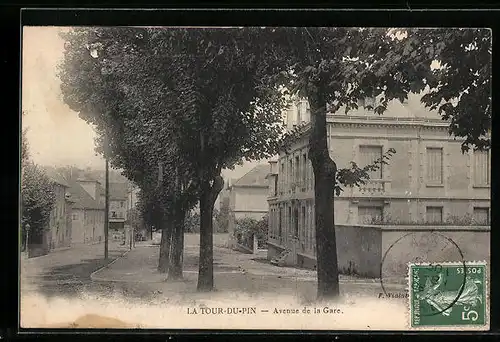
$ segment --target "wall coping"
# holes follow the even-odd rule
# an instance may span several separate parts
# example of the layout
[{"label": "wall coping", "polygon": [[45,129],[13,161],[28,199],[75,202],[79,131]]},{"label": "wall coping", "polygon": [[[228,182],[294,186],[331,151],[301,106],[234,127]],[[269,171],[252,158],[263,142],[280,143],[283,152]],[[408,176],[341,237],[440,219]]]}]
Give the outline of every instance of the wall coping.
[{"label": "wall coping", "polygon": [[430,232],[435,231],[439,232],[454,231],[460,231],[483,232],[487,232],[491,231],[491,226],[483,226],[475,225],[465,226],[443,225],[373,225],[351,224],[336,224],[335,227],[342,227],[349,228],[347,227],[358,228],[366,228],[377,229],[383,231],[399,231],[397,232],[406,231],[410,232],[419,231],[428,231]]}]

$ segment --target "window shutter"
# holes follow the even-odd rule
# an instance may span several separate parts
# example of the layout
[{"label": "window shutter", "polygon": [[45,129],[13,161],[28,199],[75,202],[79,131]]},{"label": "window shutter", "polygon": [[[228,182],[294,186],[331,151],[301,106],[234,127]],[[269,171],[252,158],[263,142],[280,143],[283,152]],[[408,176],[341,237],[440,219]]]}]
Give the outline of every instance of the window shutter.
[{"label": "window shutter", "polygon": [[474,173],[474,181],[475,185],[490,185],[490,174],[489,155],[489,151],[474,151],[475,166]]},{"label": "window shutter", "polygon": [[443,152],[442,148],[427,148],[427,182],[434,184],[442,184],[443,180]]},{"label": "window shutter", "polygon": [[[360,146],[360,158],[361,168],[373,163],[378,160],[382,157],[382,146]],[[369,172],[370,179],[382,179],[382,166],[377,170]]]}]

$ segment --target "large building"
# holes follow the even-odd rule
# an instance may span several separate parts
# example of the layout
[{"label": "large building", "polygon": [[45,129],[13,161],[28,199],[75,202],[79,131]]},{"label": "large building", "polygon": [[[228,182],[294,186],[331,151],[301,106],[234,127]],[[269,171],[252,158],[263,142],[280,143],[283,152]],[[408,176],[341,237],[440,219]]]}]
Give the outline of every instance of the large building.
[{"label": "large building", "polygon": [[[327,134],[329,153],[339,168],[349,167],[351,160],[362,167],[379,158],[391,148],[396,150],[390,161],[379,170],[371,172],[369,182],[359,187],[348,187],[335,199],[334,206],[336,225],[390,224],[395,225],[449,224],[462,225],[466,224],[489,225],[490,207],[490,152],[470,151],[462,155],[461,141],[450,136],[448,132],[449,126],[436,112],[427,110],[420,102],[420,96],[411,94],[405,103],[393,101],[384,114],[380,116],[362,107],[347,114],[342,109],[327,116]],[[291,130],[296,124],[305,123],[302,135],[296,140],[288,153],[281,153],[278,158],[270,163],[269,190],[269,253],[270,258],[293,246],[296,254],[301,254],[310,259],[315,259],[316,249],[314,229],[314,176],[308,154],[309,112],[307,101],[298,101],[296,105],[290,107],[286,115],[287,128]]]}]

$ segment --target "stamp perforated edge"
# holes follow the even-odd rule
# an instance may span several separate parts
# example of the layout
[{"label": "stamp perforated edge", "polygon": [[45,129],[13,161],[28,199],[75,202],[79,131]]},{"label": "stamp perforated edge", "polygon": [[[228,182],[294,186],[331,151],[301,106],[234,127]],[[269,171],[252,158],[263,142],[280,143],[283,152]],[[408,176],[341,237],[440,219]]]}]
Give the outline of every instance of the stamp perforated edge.
[{"label": "stamp perforated edge", "polygon": [[[490,318],[489,303],[490,299],[489,280],[490,269],[489,268],[489,262],[485,260],[481,261],[469,261],[435,262],[411,262],[407,263],[408,297],[406,315],[407,329],[413,331],[485,331],[490,329]],[[412,284],[411,269],[412,266],[428,266],[433,264],[436,265],[438,264],[442,266],[460,266],[465,264],[467,266],[472,266],[477,265],[484,266],[486,271],[484,277],[485,281],[484,285],[485,303],[485,324],[480,326],[464,325],[438,326],[431,326],[413,327],[411,323],[412,316],[411,293]]]}]

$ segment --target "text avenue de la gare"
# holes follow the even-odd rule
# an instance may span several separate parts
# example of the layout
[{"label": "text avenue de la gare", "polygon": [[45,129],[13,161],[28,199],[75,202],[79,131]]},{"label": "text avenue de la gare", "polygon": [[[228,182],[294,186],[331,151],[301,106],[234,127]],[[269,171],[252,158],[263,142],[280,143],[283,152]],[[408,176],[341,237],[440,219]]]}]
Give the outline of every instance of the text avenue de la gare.
[{"label": "text avenue de la gare", "polygon": [[342,313],[341,309],[324,306],[326,307],[304,307],[301,309],[296,308],[290,309],[273,308],[271,309],[257,309],[257,307],[197,307],[187,308],[187,315],[226,315],[230,314],[241,315],[254,315],[258,313],[269,313],[281,315],[285,314],[340,314]]}]

